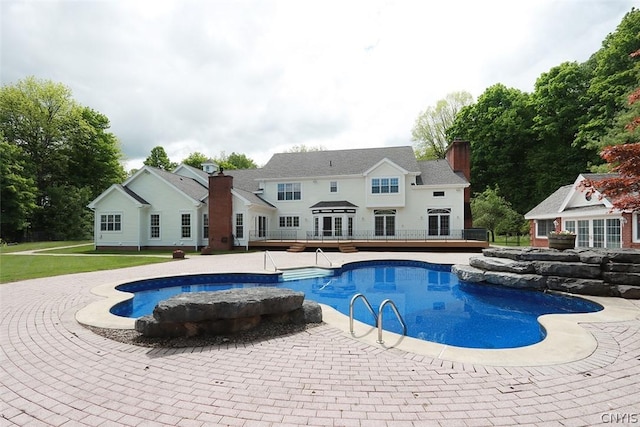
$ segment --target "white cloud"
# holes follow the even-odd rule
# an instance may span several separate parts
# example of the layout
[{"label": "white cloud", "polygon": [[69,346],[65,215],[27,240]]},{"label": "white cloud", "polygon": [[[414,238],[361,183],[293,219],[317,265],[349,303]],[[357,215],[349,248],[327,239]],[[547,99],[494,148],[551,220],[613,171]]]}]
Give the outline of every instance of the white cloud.
[{"label": "white cloud", "polygon": [[72,89],[76,99],[108,116],[132,167],[138,167],[154,146],[162,145],[173,161],[179,161],[196,150],[212,157],[233,152],[242,153],[263,165],[273,153],[298,145],[323,146],[329,149],[409,144],[411,128],[418,113],[453,91],[466,90],[477,96],[497,82],[530,92],[539,74],[564,61],[585,61],[634,5],[632,0],[512,0],[396,1],[211,1],[197,0],[129,1],[121,0],[81,1],[5,1],[0,2],[2,41],[1,83],[11,83],[30,75],[64,83]]}]

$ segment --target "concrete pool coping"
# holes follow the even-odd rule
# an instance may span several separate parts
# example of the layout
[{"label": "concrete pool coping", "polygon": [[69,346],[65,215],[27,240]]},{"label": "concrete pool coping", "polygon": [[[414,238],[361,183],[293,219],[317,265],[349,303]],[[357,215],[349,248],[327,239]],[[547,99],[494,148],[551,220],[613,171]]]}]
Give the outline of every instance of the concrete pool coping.
[{"label": "concrete pool coping", "polygon": [[[349,317],[330,307],[322,304],[323,321],[329,325],[338,329],[344,334],[367,344],[387,349],[396,349],[441,360],[464,363],[494,366],[546,366],[573,362],[586,358],[596,350],[598,344],[594,336],[579,324],[583,323],[618,322],[640,319],[640,309],[629,301],[619,298],[579,296],[602,305],[605,309],[594,313],[568,314],[555,314],[540,316],[539,321],[547,332],[546,338],[538,344],[510,349],[472,349],[441,344],[399,335],[388,331],[383,331],[383,344],[377,343],[378,335],[377,328],[355,321],[353,335],[349,330]],[[91,288],[91,293],[105,298],[94,302],[79,310],[75,316],[76,320],[84,325],[110,329],[134,329],[135,319],[113,315],[108,310],[115,304],[130,298],[131,294],[116,290],[115,287],[124,283],[153,278],[147,276],[136,279],[108,283]],[[298,265],[287,268],[301,268],[316,267],[316,265]],[[239,271],[229,272],[216,271],[211,274],[231,274]],[[262,271],[243,271],[249,273],[266,274]]]}]

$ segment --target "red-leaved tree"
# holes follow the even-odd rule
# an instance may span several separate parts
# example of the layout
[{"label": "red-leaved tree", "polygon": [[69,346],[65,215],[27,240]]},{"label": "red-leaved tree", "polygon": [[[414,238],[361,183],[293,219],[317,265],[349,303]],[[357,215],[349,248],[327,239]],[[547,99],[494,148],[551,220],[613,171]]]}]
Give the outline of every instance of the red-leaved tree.
[{"label": "red-leaved tree", "polygon": [[[607,197],[612,203],[614,208],[624,211],[640,211],[640,142],[630,143],[605,147],[599,155],[611,166],[612,173],[616,171],[616,175],[600,180],[585,179],[579,184],[579,188],[583,190],[590,196],[597,190],[603,197]],[[629,132],[633,132],[640,124],[640,117],[635,117],[625,127]],[[630,105],[640,101],[640,87],[629,96],[628,101]],[[631,54],[632,57],[640,57],[640,49]]]}]

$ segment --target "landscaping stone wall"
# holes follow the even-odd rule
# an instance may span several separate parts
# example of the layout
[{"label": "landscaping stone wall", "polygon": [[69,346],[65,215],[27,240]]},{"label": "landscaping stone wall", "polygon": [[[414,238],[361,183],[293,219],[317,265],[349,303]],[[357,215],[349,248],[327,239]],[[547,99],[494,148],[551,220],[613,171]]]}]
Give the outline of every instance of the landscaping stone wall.
[{"label": "landscaping stone wall", "polygon": [[613,296],[632,299],[640,299],[640,249],[573,249],[562,251],[538,248],[513,249],[507,248],[490,248],[483,250],[483,256],[472,257],[469,261],[469,265],[454,265],[451,270],[463,281],[494,284],[516,288],[543,290],[555,290],[584,295],[605,296]]},{"label": "landscaping stone wall", "polygon": [[226,290],[214,292],[196,292],[179,294],[157,304],[152,315],[144,316],[136,320],[135,329],[146,337],[156,337],[169,338],[208,335],[232,334],[253,329],[263,322],[302,324],[322,322],[322,312],[319,304],[312,301],[305,301],[304,293],[282,288],[266,287],[255,287]]}]

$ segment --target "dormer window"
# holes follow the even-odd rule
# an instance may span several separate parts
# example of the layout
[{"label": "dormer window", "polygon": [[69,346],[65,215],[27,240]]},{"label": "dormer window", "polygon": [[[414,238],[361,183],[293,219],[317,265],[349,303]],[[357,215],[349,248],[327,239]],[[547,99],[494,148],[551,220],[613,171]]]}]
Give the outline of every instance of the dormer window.
[{"label": "dormer window", "polygon": [[371,192],[374,194],[378,194],[399,193],[399,178],[372,178],[371,183]]}]

